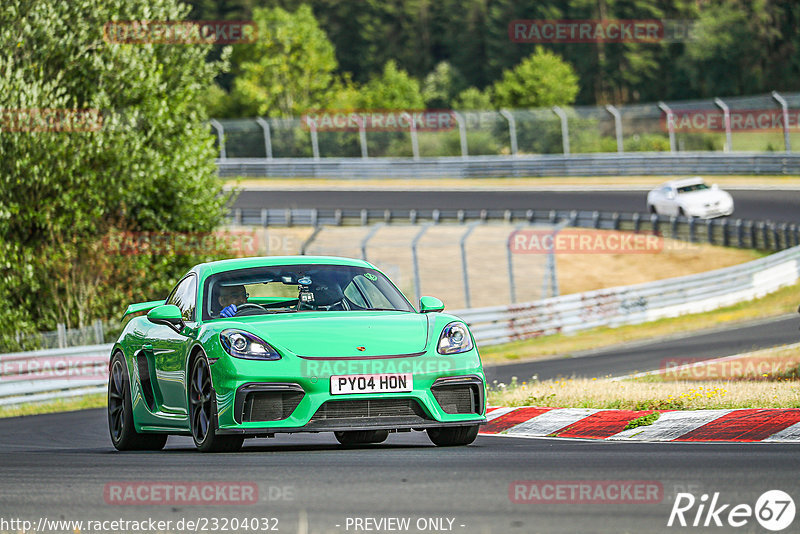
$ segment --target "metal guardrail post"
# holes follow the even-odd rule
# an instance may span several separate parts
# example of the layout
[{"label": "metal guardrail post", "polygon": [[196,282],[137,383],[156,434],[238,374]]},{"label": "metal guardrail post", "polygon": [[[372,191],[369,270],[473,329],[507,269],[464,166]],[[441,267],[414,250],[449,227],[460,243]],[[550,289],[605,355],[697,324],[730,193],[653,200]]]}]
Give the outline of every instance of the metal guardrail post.
[{"label": "metal guardrail post", "polygon": [[693,244],[696,240],[695,235],[695,218],[690,216],[687,221],[688,222],[689,234],[689,242]]},{"label": "metal guardrail post", "polygon": [[673,153],[675,152],[675,129],[674,114],[669,106],[665,102],[661,101],[658,103],[658,107],[666,114],[666,119],[668,128],[668,132],[670,145],[670,152]]},{"label": "metal guardrail post", "polygon": [[511,155],[517,155],[518,149],[516,128],[516,124],[515,119],[513,115],[510,111],[502,108],[499,112],[507,121],[509,126],[509,131],[511,147]]},{"label": "metal guardrail post", "polygon": [[773,99],[781,106],[782,112],[782,123],[784,138],[785,150],[787,153],[791,153],[791,148],[789,132],[789,124],[788,105],[785,99],[774,90],[772,94]]},{"label": "metal guardrail post", "polygon": [[224,138],[224,129],[221,123],[215,119],[210,119],[209,121],[212,126],[216,130],[217,134],[220,154],[220,159],[226,159],[226,150]]},{"label": "metal guardrail post", "polygon": [[469,154],[468,153],[468,146],[466,134],[466,126],[465,121],[463,117],[459,112],[453,111],[453,115],[455,118],[458,125],[462,158],[467,158]]},{"label": "metal guardrail post", "polygon": [[464,290],[465,302],[466,308],[471,308],[471,300],[469,284],[469,279],[466,249],[466,241],[470,235],[478,225],[480,223],[474,222],[469,225],[467,229],[461,236],[459,245],[460,249],[462,269],[462,274]]},{"label": "metal guardrail post", "polygon": [[417,247],[418,243],[430,226],[429,224],[425,224],[414,237],[411,244],[412,254],[412,259],[414,279],[414,283],[416,302],[419,303],[421,296],[421,285],[418,260]]},{"label": "metal guardrail post", "polygon": [[264,228],[268,226],[269,218],[269,210],[267,209],[261,209],[260,214],[261,224]]},{"label": "metal guardrail post", "polygon": [[670,227],[671,235],[672,239],[677,239],[678,235],[678,220],[676,216],[672,215],[671,217],[670,215]]},{"label": "metal guardrail post", "polygon": [[256,122],[262,127],[264,138],[266,159],[270,160],[273,159],[272,147],[271,136],[271,129],[268,121],[260,117],[256,118]]},{"label": "metal guardrail post", "polygon": [[741,219],[737,219],[735,224],[736,228],[737,240],[737,244],[738,248],[744,248],[744,241],[743,222]]},{"label": "metal guardrail post", "polygon": [[729,221],[727,218],[722,221],[721,228],[722,226],[722,232],[723,246],[727,247],[730,246],[729,225]]},{"label": "metal guardrail post", "polygon": [[637,234],[640,230],[641,218],[640,214],[637,212],[633,214],[632,219],[635,234],[636,232]]},{"label": "metal guardrail post", "polygon": [[613,116],[615,124],[615,131],[617,146],[617,153],[624,153],[622,127],[621,116],[618,110],[615,106],[609,104],[605,106],[605,109]]},{"label": "metal guardrail post", "polygon": [[361,252],[361,258],[365,261],[367,261],[367,245],[369,241],[377,232],[382,226],[383,228],[383,223],[379,223],[374,225],[367,234],[361,242],[360,246]]},{"label": "metal guardrail post", "polygon": [[713,226],[714,223],[712,219],[707,219],[706,222],[707,236],[707,241],[708,243],[713,245],[714,243]]},{"label": "metal guardrail post", "polygon": [[368,210],[366,209],[361,209],[360,212],[360,217],[361,225],[364,226],[368,225]]},{"label": "metal guardrail post", "polygon": [[653,234],[657,234],[659,230],[659,218],[657,214],[653,214],[650,216],[651,230]]},{"label": "metal guardrail post", "polygon": [[570,155],[570,148],[569,133],[567,115],[561,107],[557,106],[553,106],[552,109],[555,114],[560,118],[561,124],[562,137],[562,141],[563,155]]},{"label": "metal guardrail post", "polygon": [[714,103],[722,110],[725,130],[726,139],[726,143],[724,148],[724,152],[729,152],[732,150],[731,129],[730,111],[727,105],[720,98],[716,97],[714,99]]}]

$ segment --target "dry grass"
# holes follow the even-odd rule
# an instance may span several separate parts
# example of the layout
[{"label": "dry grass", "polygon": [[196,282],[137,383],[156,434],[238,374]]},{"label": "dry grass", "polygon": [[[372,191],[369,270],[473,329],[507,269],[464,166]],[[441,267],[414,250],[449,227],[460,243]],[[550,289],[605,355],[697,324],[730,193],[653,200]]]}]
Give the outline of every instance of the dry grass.
[{"label": "dry grass", "polygon": [[105,408],[107,404],[107,397],[105,393],[98,393],[75,398],[47,402],[23,404],[14,406],[0,407],[0,418],[63,412],[95,408]]},{"label": "dry grass", "polygon": [[640,283],[709,271],[751,261],[764,255],[756,251],[721,247],[704,244],[690,244],[664,238],[664,250],[658,253],[646,254],[557,254],[557,270],[561,294],[567,294]]},{"label": "dry grass", "polygon": [[763,382],[749,381],[662,382],[629,380],[613,382],[605,379],[567,379],[514,383],[507,385],[499,384],[489,390],[487,400],[491,406],[530,406],[576,408],[649,410],[679,410],[757,408],[800,408],[800,381]]},{"label": "dry grass", "polygon": [[793,313],[797,308],[800,283],[779,290],[765,297],[708,312],[658,320],[650,323],[613,328],[603,327],[576,333],[572,335],[559,334],[481,348],[481,356],[484,362],[498,362],[549,357],[555,355],[569,356],[576,352],[606,347],[621,343],[685,333],[715,327],[723,323],[744,321],[777,316],[782,314]]}]

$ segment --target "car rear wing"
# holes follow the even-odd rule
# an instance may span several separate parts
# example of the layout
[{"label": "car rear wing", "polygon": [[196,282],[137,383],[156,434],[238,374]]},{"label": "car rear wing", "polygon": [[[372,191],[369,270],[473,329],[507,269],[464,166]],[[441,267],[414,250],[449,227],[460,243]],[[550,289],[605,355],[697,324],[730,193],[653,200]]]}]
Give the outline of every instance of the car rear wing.
[{"label": "car rear wing", "polygon": [[121,319],[123,320],[130,315],[141,312],[147,312],[156,307],[165,303],[164,299],[157,301],[152,301],[139,303],[135,303],[128,306]]}]

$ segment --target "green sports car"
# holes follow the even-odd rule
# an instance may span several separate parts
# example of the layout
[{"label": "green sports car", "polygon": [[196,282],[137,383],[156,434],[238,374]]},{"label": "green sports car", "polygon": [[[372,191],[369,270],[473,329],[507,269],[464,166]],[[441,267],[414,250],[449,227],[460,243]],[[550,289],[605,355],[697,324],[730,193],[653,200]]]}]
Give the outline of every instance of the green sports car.
[{"label": "green sports car", "polygon": [[340,444],[382,443],[390,432],[425,431],[436,446],[466,445],[474,441],[480,424],[485,421],[485,379],[477,347],[467,325],[456,316],[445,314],[442,302],[432,297],[421,297],[418,312],[384,274],[366,261],[329,257],[292,256],[233,259],[197,265],[179,281],[166,300],[131,304],[123,317],[127,322],[110,355],[108,397],[108,424],[113,445],[120,450],[161,450],[169,435],[190,435],[201,452],[239,450],[245,438],[272,437],[277,433],[333,431]]}]

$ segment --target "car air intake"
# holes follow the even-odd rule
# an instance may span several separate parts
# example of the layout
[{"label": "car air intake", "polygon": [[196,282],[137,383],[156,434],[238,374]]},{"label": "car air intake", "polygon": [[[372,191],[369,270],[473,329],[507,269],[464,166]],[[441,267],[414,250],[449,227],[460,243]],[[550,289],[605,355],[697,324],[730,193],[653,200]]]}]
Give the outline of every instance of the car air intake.
[{"label": "car air intake", "polygon": [[289,417],[297,407],[304,396],[304,393],[299,391],[252,391],[246,394],[243,405],[242,422],[273,421],[283,420]]},{"label": "car air intake", "polygon": [[478,414],[482,413],[482,382],[469,378],[464,380],[452,379],[437,381],[431,388],[432,393],[444,412],[450,414]]},{"label": "car air intake", "polygon": [[415,399],[365,399],[356,400],[328,401],[322,404],[309,422],[309,427],[334,425],[339,426],[379,426],[395,424],[407,425],[429,421],[431,420]]}]

